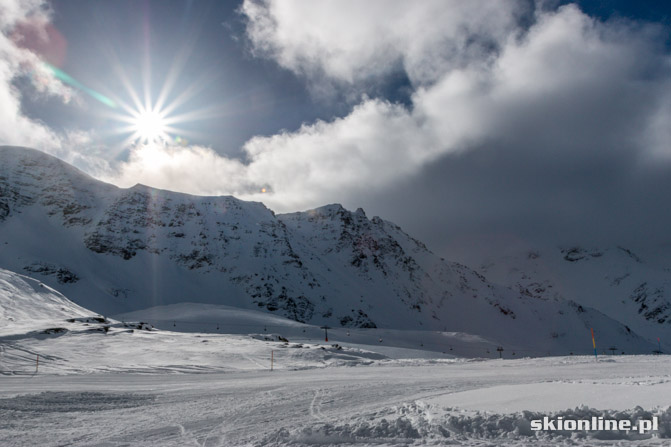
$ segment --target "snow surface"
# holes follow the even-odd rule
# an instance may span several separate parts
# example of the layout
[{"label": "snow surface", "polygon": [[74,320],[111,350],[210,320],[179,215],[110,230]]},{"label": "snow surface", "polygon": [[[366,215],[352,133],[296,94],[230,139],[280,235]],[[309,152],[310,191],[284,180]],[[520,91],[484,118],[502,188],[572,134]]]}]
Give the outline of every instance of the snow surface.
[{"label": "snow surface", "polygon": [[[65,297],[27,277],[0,270],[0,421],[0,446],[291,446],[332,445],[336,446],[507,445],[668,445],[671,438],[671,360],[666,356],[587,356],[504,359],[441,358],[443,353],[427,350],[423,358],[406,358],[407,349],[384,346],[391,356],[380,352],[375,345],[325,343],[305,332],[305,341],[284,340],[283,333],[225,334],[172,332],[153,329],[150,325],[103,318],[69,302]],[[634,421],[659,416],[660,431],[648,434],[609,432],[531,432],[530,421],[544,416],[574,418],[601,416]],[[311,326],[289,321],[282,326],[275,316],[251,314],[228,308],[244,324],[275,323],[275,329],[300,331]],[[185,320],[204,323],[203,310],[225,319],[227,308],[181,307]],[[463,334],[450,334],[466,346],[483,340]],[[155,315],[174,316],[178,308],[154,309]],[[275,363],[270,371],[271,354]]]},{"label": "snow surface", "polygon": [[[122,189],[94,180],[65,163],[32,149],[0,147],[0,268],[0,297],[0,446],[142,446],[461,445],[670,445],[671,436],[671,361],[668,356],[582,355],[591,351],[590,327],[595,329],[600,352],[612,345],[625,352],[652,352],[659,329],[669,327],[667,255],[636,252],[620,247],[606,251],[572,247],[551,255],[528,253],[521,268],[496,263],[483,266],[486,277],[463,265],[442,260],[394,224],[334,205],[278,216],[259,203],[244,202],[231,197],[196,197],[141,186]],[[572,418],[659,419],[660,431],[648,434],[609,432],[531,432],[530,421],[544,416]],[[325,342],[321,325],[334,326]],[[503,359],[496,359],[498,345],[504,346]]]},{"label": "snow surface", "polygon": [[479,268],[480,272],[495,282],[506,285],[524,295],[541,300],[568,299],[596,309],[604,314],[617,319],[639,334],[646,336],[656,344],[659,337],[662,350],[668,353],[671,349],[671,340],[668,336],[671,324],[671,246],[662,244],[653,246],[626,246],[592,247],[585,245],[515,249],[499,257],[485,260]]},{"label": "snow surface", "polygon": [[[615,441],[626,441],[626,445],[668,445],[671,434],[671,412],[663,397],[671,393],[668,377],[669,361],[666,357],[622,357],[598,364],[586,358],[557,358],[467,362],[417,360],[410,362],[395,361],[355,367],[334,366],[323,369],[277,370],[272,372],[263,369],[202,374],[161,374],[165,371],[157,367],[154,374],[93,374],[17,376],[3,378],[0,393],[0,444],[10,446],[40,445],[115,446],[138,444],[150,446],[329,445],[610,445]],[[644,435],[621,433],[536,433],[529,431],[529,420],[555,415],[589,418],[595,416],[632,419],[660,417],[660,432]],[[585,395],[585,382],[601,391]],[[561,392],[561,400],[553,399]]]},{"label": "snow surface", "polygon": [[[627,353],[651,353],[656,347],[656,337],[648,331],[644,337],[621,323],[618,312],[609,315],[566,297],[534,297],[495,283],[466,266],[444,260],[395,225],[378,217],[368,218],[362,210],[349,211],[336,204],[298,213],[276,215],[260,203],[242,201],[230,196],[202,197],[154,189],[141,185],[123,189],[97,181],[64,162],[36,150],[4,146],[0,148],[0,267],[29,275],[62,292],[77,304],[106,316],[189,302],[259,310],[316,326],[327,325],[362,334],[372,334],[371,329],[473,334],[486,341],[471,356],[492,355],[491,345],[502,345],[510,355],[547,355],[588,354],[591,349],[590,327],[595,330],[600,347],[614,346]],[[411,337],[403,348],[412,349],[432,345],[432,352],[449,351],[441,335]],[[381,331],[377,339],[392,336]]]},{"label": "snow surface", "polygon": [[[324,343],[326,334],[330,342],[345,346],[374,350],[392,357],[412,358],[433,357],[451,358],[456,356],[463,357],[498,357],[497,343],[479,336],[466,333],[456,332],[384,329],[376,328],[329,328],[327,333],[319,326],[300,323],[263,312],[236,308],[228,306],[196,303],[182,303],[174,305],[160,306],[115,316],[117,320],[130,321],[147,321],[157,328],[182,332],[245,334],[257,333],[262,334],[276,333],[292,341],[301,342],[318,340]],[[505,352],[506,356],[525,356],[525,350],[517,351]]]},{"label": "snow surface", "polygon": [[55,290],[34,279],[13,273],[6,270],[0,269],[0,320],[3,324],[0,328],[0,336],[16,333],[20,333],[27,328],[34,329],[35,326],[50,325],[55,318],[75,318],[95,315],[93,313],[73,303]]}]

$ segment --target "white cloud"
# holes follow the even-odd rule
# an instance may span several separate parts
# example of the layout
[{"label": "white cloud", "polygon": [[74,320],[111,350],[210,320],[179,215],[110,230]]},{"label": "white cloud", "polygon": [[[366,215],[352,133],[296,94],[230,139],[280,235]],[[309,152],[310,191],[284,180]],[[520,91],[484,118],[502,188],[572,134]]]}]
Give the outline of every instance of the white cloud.
[{"label": "white cloud", "polygon": [[0,29],[4,32],[12,29],[17,24],[24,21],[29,17],[38,18],[43,18],[48,17],[49,12],[47,3],[43,0],[7,0],[0,3]]},{"label": "white cloud", "polygon": [[16,87],[15,82],[22,77],[28,78],[35,91],[40,94],[59,97],[67,103],[72,97],[72,91],[55,78],[41,61],[39,56],[22,45],[24,37],[18,30],[22,26],[28,26],[37,33],[38,38],[48,38],[43,31],[50,19],[50,11],[45,0],[3,0],[0,4],[0,124],[0,144],[23,145],[37,148],[54,153],[67,158],[71,150],[63,145],[67,138],[55,132],[43,123],[29,118],[23,112],[21,106],[22,92]]},{"label": "white cloud", "polygon": [[442,76],[446,70],[482,56],[484,47],[500,42],[514,29],[516,17],[523,9],[518,1],[496,2],[480,0],[466,2],[458,0],[428,0],[420,2],[373,0],[363,2],[355,1],[248,1],[242,5],[241,10],[248,20],[247,32],[257,54],[274,59],[282,66],[293,71],[310,76],[322,73],[331,78],[348,83],[359,81],[371,76],[378,76],[402,66],[414,82],[430,82]]},{"label": "white cloud", "polygon": [[[415,85],[411,108],[365,97],[346,117],[303,125],[298,131],[253,138],[243,146],[248,158],[245,163],[221,157],[207,148],[136,148],[128,163],[121,163],[118,181],[128,185],[137,181],[198,194],[232,193],[244,198],[262,200],[281,212],[353,197],[364,191],[381,191],[400,179],[411,176],[439,157],[502,139],[514,140],[521,145],[536,145],[539,151],[558,150],[575,157],[587,148],[597,153],[609,150],[610,143],[623,138],[636,140],[648,131],[647,140],[668,145],[668,127],[663,122],[669,108],[658,104],[669,70],[655,42],[655,29],[621,22],[598,22],[570,4],[556,11],[536,11],[534,26],[524,32],[513,26],[518,15],[509,2],[350,2],[246,2],[242,8],[249,19],[249,35],[257,50],[300,75],[333,78],[348,84],[372,76],[382,76],[400,61]],[[492,52],[468,42],[488,39]],[[255,192],[267,186],[269,194]]]},{"label": "white cloud", "polygon": [[[233,194],[244,199],[260,200],[279,211],[295,210],[356,197],[363,192],[382,191],[402,179],[411,177],[440,157],[503,140],[549,152],[557,151],[578,157],[607,152],[617,143],[626,139],[637,152],[656,147],[658,152],[668,151],[669,75],[671,68],[668,55],[658,45],[659,30],[652,26],[593,20],[571,5],[555,10],[527,10],[527,2],[457,1],[407,1],[326,2],[245,1],[241,9],[248,19],[247,30],[255,55],[267,57],[314,83],[331,81],[339,88],[363,86],[400,69],[409,77],[413,90],[410,107],[364,96],[348,115],[337,119],[304,124],[297,131],[250,139],[243,148],[247,158],[242,161],[221,156],[210,148],[195,146],[134,146],[127,161],[108,164],[101,152],[67,151],[68,146],[84,147],[93,143],[88,133],[57,135],[44,125],[24,117],[20,109],[20,94],[11,83],[23,71],[22,64],[37,57],[7,38],[12,27],[32,13],[48,18],[41,1],[21,2],[12,0],[2,4],[6,11],[0,43],[0,120],[8,124],[0,128],[0,140],[50,150],[106,180],[125,186],[141,183],[167,189],[206,195]],[[59,83],[48,77],[44,93],[68,96]],[[531,24],[526,29],[517,25],[523,15]]]},{"label": "white cloud", "polygon": [[[661,159],[667,162],[671,161],[671,76],[669,76],[663,84],[660,93],[652,104],[656,109],[642,140],[645,145],[650,149],[650,161],[656,163]],[[668,71],[671,72],[671,58],[667,58]]]},{"label": "white cloud", "polygon": [[239,161],[222,157],[209,148],[197,146],[181,146],[161,145],[153,144],[138,144],[131,150],[128,160],[98,175],[104,180],[126,187],[141,183],[164,189],[202,195],[241,195],[252,192],[253,189],[260,190],[261,186],[256,187],[250,183],[246,167]]}]

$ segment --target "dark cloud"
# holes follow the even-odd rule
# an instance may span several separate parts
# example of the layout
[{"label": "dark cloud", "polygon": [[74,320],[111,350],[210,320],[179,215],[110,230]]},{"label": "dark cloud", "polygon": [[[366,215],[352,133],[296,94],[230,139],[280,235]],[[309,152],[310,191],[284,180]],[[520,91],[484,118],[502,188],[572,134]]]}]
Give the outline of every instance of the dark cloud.
[{"label": "dark cloud", "polygon": [[[256,3],[248,13],[253,24],[252,35],[267,56],[302,76],[332,77],[338,88],[366,89],[371,80],[379,77],[382,86],[402,67],[411,93],[402,105],[367,98],[343,119],[304,125],[301,129],[247,142],[249,164],[221,170],[240,171],[250,184],[267,181],[274,193],[261,199],[280,212],[340,201],[350,208],[360,207],[398,223],[444,256],[474,262],[480,256],[514,244],[618,244],[667,240],[671,217],[664,204],[665,192],[671,182],[669,132],[664,124],[669,116],[671,60],[663,44],[666,28],[624,20],[600,21],[590,18],[573,5],[534,9],[528,24],[519,28],[518,11],[505,6],[494,19],[460,3],[450,4],[452,30],[432,15],[444,5],[432,2],[420,13],[422,39],[411,28],[394,31],[397,37],[379,36],[375,28],[364,27],[369,9],[333,11],[328,20],[357,22],[361,45],[331,29],[317,27],[322,11],[307,11],[283,3]],[[482,45],[471,45],[485,25],[496,31],[489,35],[491,51],[482,51]],[[276,39],[275,31],[306,18],[306,13],[314,28],[288,28],[289,34]],[[382,63],[375,49],[387,50],[388,63]],[[399,43],[392,52],[385,42],[391,38]],[[131,165],[125,167],[133,178],[139,174]],[[259,27],[272,22],[276,29]],[[529,8],[522,6],[528,19]]]},{"label": "dark cloud", "polygon": [[667,28],[620,19],[602,22],[591,19],[572,6],[538,13],[535,23],[514,42],[503,43],[494,63],[457,70],[447,70],[414,97],[414,116],[425,113],[431,126],[417,126],[416,132],[449,130],[436,143],[439,156],[423,164],[408,177],[407,166],[398,166],[398,177],[385,188],[356,189],[352,195],[343,191],[344,201],[351,209],[359,206],[398,223],[442,254],[471,261],[509,245],[658,243],[670,239],[671,213],[665,203],[666,192],[671,184],[671,140],[668,125],[670,60],[663,44]]},{"label": "dark cloud", "polygon": [[[134,146],[123,161],[101,160],[99,175],[124,186],[140,183],[198,194],[236,194],[242,198],[263,201],[279,213],[339,202],[394,221],[446,257],[465,259],[509,244],[562,243],[609,244],[668,240],[671,217],[664,200],[671,181],[671,62],[668,24],[626,19],[591,6],[596,18],[565,2],[539,1],[481,2],[445,1],[402,2],[380,1],[341,3],[263,1],[244,1],[235,24],[238,39],[223,38],[218,18],[216,34],[211,23],[219,4],[207,3],[189,12],[188,20],[174,14],[186,5],[172,0],[163,9],[150,2],[147,15],[128,21],[109,21],[108,32],[118,36],[110,43],[125,48],[135,42],[145,23],[150,23],[158,66],[168,70],[184,29],[196,29],[188,47],[193,53],[182,75],[191,83],[206,66],[223,73],[230,61],[235,67],[214,99],[227,104],[230,114],[209,128],[229,136],[217,140],[244,141],[240,153],[198,141],[184,145]],[[80,60],[69,67],[100,64],[94,53],[71,43],[67,57],[82,51]],[[241,54],[244,37],[255,59]],[[168,27],[177,30],[167,38],[159,39]],[[90,8],[110,12],[97,1]],[[131,1],[125,4],[125,15],[133,12]],[[229,20],[238,6],[227,7]],[[84,71],[92,81],[98,71]],[[12,110],[19,110],[15,93]],[[143,60],[140,49],[132,57]]]},{"label": "dark cloud", "polygon": [[531,146],[521,147],[492,142],[486,145],[457,155],[447,155],[424,169],[411,179],[396,185],[384,193],[352,200],[352,205],[363,204],[368,210],[398,223],[413,235],[423,240],[444,256],[472,260],[480,255],[504,248],[506,244],[621,244],[658,242],[670,239],[671,215],[668,205],[668,189],[671,185],[671,169],[631,168],[637,164],[635,156],[611,157],[604,153],[586,163],[581,153],[569,152],[555,160],[539,157],[537,147]]}]

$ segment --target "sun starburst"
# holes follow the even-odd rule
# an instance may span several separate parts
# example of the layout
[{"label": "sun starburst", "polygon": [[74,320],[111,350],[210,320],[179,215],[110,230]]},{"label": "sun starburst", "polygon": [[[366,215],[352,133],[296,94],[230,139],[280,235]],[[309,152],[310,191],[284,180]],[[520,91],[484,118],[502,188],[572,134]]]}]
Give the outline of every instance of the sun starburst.
[{"label": "sun starburst", "polygon": [[169,138],[168,131],[168,126],[166,125],[165,118],[159,111],[153,110],[143,110],[136,114],[133,114],[134,122],[132,125],[134,131],[133,138],[146,143],[166,140]]},{"label": "sun starburst", "polygon": [[110,107],[100,114],[105,117],[121,124],[111,126],[107,128],[110,133],[126,137],[115,146],[119,149],[111,157],[118,157],[132,145],[186,145],[189,139],[201,139],[203,135],[194,130],[194,122],[219,118],[231,112],[224,104],[217,104],[204,107],[193,108],[194,100],[202,99],[201,93],[217,79],[214,73],[205,72],[187,83],[180,81],[182,71],[192,54],[198,33],[194,30],[176,53],[160,88],[156,89],[152,84],[152,74],[151,53],[148,40],[144,42],[145,56],[142,61],[140,72],[142,76],[141,80],[129,78],[115,50],[111,47],[104,49],[113,72],[124,88],[115,92],[106,92],[114,103],[114,107]]}]

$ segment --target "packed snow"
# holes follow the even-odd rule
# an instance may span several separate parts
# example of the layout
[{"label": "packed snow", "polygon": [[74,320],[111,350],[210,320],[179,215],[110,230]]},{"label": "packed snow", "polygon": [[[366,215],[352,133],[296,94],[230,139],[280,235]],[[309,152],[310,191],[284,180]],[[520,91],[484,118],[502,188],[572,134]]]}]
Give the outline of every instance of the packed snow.
[{"label": "packed snow", "polygon": [[[392,334],[381,343],[362,335],[352,342],[344,332],[330,331],[327,344],[315,327],[235,308],[183,306],[183,322],[205,324],[204,313],[222,322],[240,321],[250,329],[264,323],[274,330],[245,333],[243,325],[234,333],[176,332],[156,328],[147,322],[113,319],[90,312],[33,279],[7,271],[0,271],[0,384],[0,446],[84,446],[171,446],[446,445],[668,445],[671,434],[671,377],[669,356],[576,356],[509,359],[468,358],[427,349],[393,346],[404,337]],[[624,432],[536,432],[530,430],[530,421],[544,416],[572,418],[605,417],[635,421],[658,416],[659,430],[650,433]],[[486,340],[464,334],[446,334],[459,349],[486,344]],[[153,317],[176,318],[179,308],[153,308]]]}]

